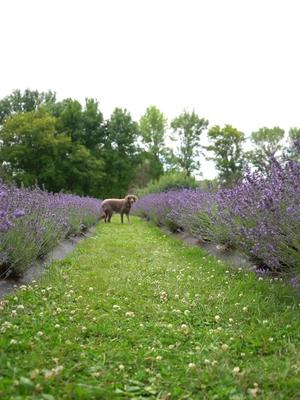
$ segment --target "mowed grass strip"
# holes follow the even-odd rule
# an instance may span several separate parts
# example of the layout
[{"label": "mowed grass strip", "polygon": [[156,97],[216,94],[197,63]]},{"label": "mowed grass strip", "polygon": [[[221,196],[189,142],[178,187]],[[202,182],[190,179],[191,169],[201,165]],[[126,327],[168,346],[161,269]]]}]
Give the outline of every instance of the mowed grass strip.
[{"label": "mowed grass strip", "polygon": [[212,399],[300,399],[299,319],[300,295],[279,281],[267,282],[255,279],[254,274],[224,265],[198,248],[189,246],[162,233],[158,228],[134,218],[132,225],[121,225],[117,216],[111,224],[99,224],[94,236],[84,241],[64,260],[54,263],[41,281],[25,288],[8,297],[1,303],[0,340],[0,399]]}]

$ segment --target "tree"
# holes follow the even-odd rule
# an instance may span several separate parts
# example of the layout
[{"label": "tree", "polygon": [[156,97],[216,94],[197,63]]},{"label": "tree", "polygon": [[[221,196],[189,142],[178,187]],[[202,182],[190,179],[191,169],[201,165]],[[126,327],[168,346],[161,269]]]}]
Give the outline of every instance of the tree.
[{"label": "tree", "polygon": [[83,134],[82,135],[82,144],[83,144],[94,153],[98,153],[100,148],[103,143],[103,137],[104,133],[103,124],[103,115],[99,108],[99,103],[94,99],[87,98],[85,101],[85,107],[82,113]]},{"label": "tree", "polygon": [[83,130],[82,109],[81,104],[76,100],[69,98],[57,104],[56,113],[58,123],[57,124],[58,131],[65,134],[69,136],[73,142],[77,142],[82,143]]},{"label": "tree", "polygon": [[46,92],[39,92],[36,90],[34,91],[27,89],[23,93],[19,90],[14,90],[11,94],[0,100],[0,125],[3,124],[4,119],[14,114],[19,113],[23,113],[32,111],[36,111],[42,107],[46,107],[50,108],[56,101],[56,96],[55,92],[50,91]]},{"label": "tree", "polygon": [[227,125],[223,128],[217,125],[211,128],[208,132],[208,139],[212,144],[204,148],[214,153],[214,157],[211,158],[215,163],[216,168],[219,173],[219,178],[222,185],[229,186],[236,182],[240,177],[241,179],[245,162],[242,145],[245,140],[245,135],[230,125]]},{"label": "tree", "polygon": [[80,143],[90,150],[95,155],[99,153],[99,149],[103,143],[103,115],[99,109],[99,105],[96,100],[87,98],[85,101],[85,107],[83,108],[81,104],[76,100],[68,98],[57,104],[51,109],[51,113],[56,116],[58,121],[57,128],[59,132],[67,134],[71,138],[72,142]]},{"label": "tree", "polygon": [[[295,160],[299,162],[300,161],[299,154],[299,150],[297,149],[299,145],[300,141],[300,128],[295,127],[291,127],[289,131],[288,136],[288,143],[285,149],[286,156],[290,159],[291,159]],[[295,142],[297,142],[298,146],[295,146]]]},{"label": "tree", "polygon": [[95,195],[100,193],[100,186],[103,175],[103,162],[93,157],[89,150],[79,144],[74,144],[68,136],[56,131],[57,119],[43,110],[38,110],[14,115],[6,119],[3,127],[0,132],[1,145],[0,150],[0,163],[6,174],[17,183],[29,186],[36,184],[43,186],[48,190],[56,192],[63,189],[78,194]]},{"label": "tree", "polygon": [[272,157],[278,157],[278,153],[282,150],[282,146],[280,142],[284,138],[285,131],[279,127],[275,127],[271,128],[264,127],[256,131],[251,134],[251,142],[254,144],[255,148],[254,150],[247,152],[246,156],[250,163],[260,171],[265,172],[269,166],[269,162]]},{"label": "tree", "polygon": [[0,162],[11,172],[11,176],[18,184],[22,183],[26,186],[37,183],[41,185],[43,184],[52,189],[55,178],[55,168],[54,163],[57,153],[57,145],[61,138],[55,136],[55,131],[56,119],[48,114],[41,112],[32,112],[17,114],[6,119],[5,123],[0,135],[2,143],[0,150]]},{"label": "tree", "polygon": [[172,140],[179,139],[179,146],[177,149],[176,158],[179,165],[186,173],[189,177],[192,172],[200,167],[200,162],[196,159],[200,154],[199,150],[200,144],[200,137],[203,130],[207,129],[208,125],[208,120],[199,117],[193,110],[192,114],[185,111],[183,113],[172,121],[171,126],[174,130]]},{"label": "tree", "polygon": [[104,181],[104,193],[105,197],[114,196],[124,196],[133,182],[135,177],[135,171],[138,164],[138,151],[135,143],[138,133],[138,127],[137,123],[133,121],[129,111],[116,108],[112,114],[110,120],[106,121],[104,143],[104,148],[102,153],[105,161],[105,171],[106,177]]},{"label": "tree", "polygon": [[147,158],[146,163],[150,168],[150,177],[156,181],[163,173],[163,158],[165,146],[164,143],[164,138],[165,132],[167,125],[167,120],[162,112],[158,108],[154,106],[149,106],[146,110],[145,114],[141,118],[139,122],[139,130],[144,144],[149,155]]}]

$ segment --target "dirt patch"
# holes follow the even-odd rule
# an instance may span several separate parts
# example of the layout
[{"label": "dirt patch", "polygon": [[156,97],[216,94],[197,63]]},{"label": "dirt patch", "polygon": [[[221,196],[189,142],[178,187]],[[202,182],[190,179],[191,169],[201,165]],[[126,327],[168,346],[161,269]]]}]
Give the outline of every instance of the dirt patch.
[{"label": "dirt patch", "polygon": [[214,256],[219,260],[232,265],[239,268],[243,268],[248,269],[254,265],[242,254],[238,251],[234,249],[229,248],[225,246],[209,242],[204,242],[194,237],[186,232],[171,233],[169,230],[164,229],[165,233],[181,240],[190,245],[194,245],[204,249],[210,254]]},{"label": "dirt patch", "polygon": [[62,241],[59,245],[54,248],[48,255],[41,260],[35,261],[32,265],[24,274],[24,275],[17,280],[11,279],[0,280],[0,298],[7,294],[12,292],[17,289],[22,285],[26,285],[30,284],[34,280],[39,279],[49,267],[53,261],[64,259],[63,258],[74,249],[79,242],[93,235],[95,231],[95,227],[92,227],[85,233],[78,236],[71,237]]}]

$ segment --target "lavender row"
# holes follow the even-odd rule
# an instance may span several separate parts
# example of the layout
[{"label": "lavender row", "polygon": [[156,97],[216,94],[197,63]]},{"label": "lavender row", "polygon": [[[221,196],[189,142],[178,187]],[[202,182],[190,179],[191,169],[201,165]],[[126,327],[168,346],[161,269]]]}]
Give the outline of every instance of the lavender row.
[{"label": "lavender row", "polygon": [[281,165],[274,160],[266,177],[256,173],[248,172],[241,183],[231,189],[221,189],[213,193],[209,193],[198,190],[186,189],[148,195],[141,199],[135,208],[135,212],[142,217],[152,220],[159,226],[163,225],[174,231],[183,230],[202,240],[225,244],[237,248],[249,257],[259,268],[280,271],[300,270],[300,164],[294,161],[287,161]]},{"label": "lavender row", "polygon": [[90,226],[96,222],[100,214],[101,201],[91,198],[85,198],[62,193],[54,194],[43,191],[38,188],[31,189],[21,188],[11,185],[0,184],[0,277],[5,277],[9,275],[20,275],[28,268],[33,261],[44,256],[52,249],[63,239],[73,234],[77,234],[83,229]]}]

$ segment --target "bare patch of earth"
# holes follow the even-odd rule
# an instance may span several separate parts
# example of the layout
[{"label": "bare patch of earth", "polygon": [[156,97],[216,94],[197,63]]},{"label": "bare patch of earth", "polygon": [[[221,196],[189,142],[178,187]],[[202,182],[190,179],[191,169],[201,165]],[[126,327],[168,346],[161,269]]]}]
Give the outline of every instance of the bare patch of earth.
[{"label": "bare patch of earth", "polygon": [[188,232],[184,232],[172,233],[168,230],[164,229],[164,232],[177,238],[181,240],[190,245],[198,246],[206,250],[207,252],[223,262],[230,264],[236,267],[248,269],[254,265],[243,255],[238,251],[219,244],[217,244],[210,242],[205,242],[198,239],[194,237],[190,234]]}]

